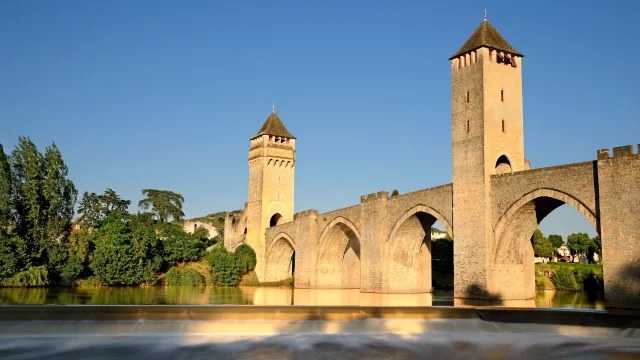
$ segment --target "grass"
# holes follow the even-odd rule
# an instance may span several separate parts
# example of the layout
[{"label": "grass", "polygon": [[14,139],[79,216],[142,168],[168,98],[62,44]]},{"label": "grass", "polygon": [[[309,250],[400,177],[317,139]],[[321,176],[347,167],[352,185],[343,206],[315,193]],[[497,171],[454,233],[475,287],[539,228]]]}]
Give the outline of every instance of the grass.
[{"label": "grass", "polygon": [[290,278],[275,282],[259,282],[257,275],[254,271],[250,271],[250,272],[244,275],[238,285],[241,286],[245,286],[268,287],[294,287],[294,278]]},{"label": "grass", "polygon": [[573,263],[557,262],[552,263],[548,263],[544,264],[540,263],[535,265],[536,270],[550,270],[554,272],[560,268],[583,269],[588,269],[592,270],[596,273],[602,274],[603,270],[601,264],[591,264]]}]

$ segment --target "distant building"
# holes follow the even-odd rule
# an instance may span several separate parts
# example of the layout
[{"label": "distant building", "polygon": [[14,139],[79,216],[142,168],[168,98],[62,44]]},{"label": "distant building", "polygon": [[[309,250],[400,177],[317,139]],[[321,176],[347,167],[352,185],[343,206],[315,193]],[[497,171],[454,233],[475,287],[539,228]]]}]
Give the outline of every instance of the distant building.
[{"label": "distant building", "polygon": [[213,239],[219,235],[219,232],[217,228],[210,224],[204,222],[196,221],[185,221],[183,225],[183,229],[187,232],[189,233],[193,233],[197,227],[202,227],[206,228],[209,232],[209,239]]}]

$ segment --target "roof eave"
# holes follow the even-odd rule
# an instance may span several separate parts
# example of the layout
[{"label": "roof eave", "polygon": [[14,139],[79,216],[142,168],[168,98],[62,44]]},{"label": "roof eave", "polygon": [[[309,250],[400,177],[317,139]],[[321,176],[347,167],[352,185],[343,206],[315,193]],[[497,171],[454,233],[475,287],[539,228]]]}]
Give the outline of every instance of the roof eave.
[{"label": "roof eave", "polygon": [[449,60],[452,60],[462,55],[478,49],[484,47],[509,53],[520,57],[524,57],[524,54],[522,54],[516,51],[511,51],[497,48],[485,45],[481,45],[467,50],[457,52],[457,53],[449,58]]}]

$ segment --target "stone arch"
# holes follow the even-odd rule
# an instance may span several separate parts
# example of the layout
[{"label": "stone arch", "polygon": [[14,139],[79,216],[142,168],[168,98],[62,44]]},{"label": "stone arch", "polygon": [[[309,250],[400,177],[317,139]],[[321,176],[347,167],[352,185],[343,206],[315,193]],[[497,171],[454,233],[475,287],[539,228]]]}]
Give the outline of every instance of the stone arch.
[{"label": "stone arch", "polygon": [[360,233],[352,222],[345,218],[341,217],[337,217],[328,224],[322,232],[318,244],[318,256],[316,264],[316,282],[318,287],[323,288],[330,288],[345,289],[360,288],[360,270],[361,256]]},{"label": "stone arch", "polygon": [[446,228],[450,235],[453,229],[444,216],[432,208],[424,205],[417,205],[405,212],[396,222],[390,234],[388,241],[389,245],[388,268],[388,291],[396,293],[419,293],[430,292],[432,287],[431,270],[431,228],[438,219]]},{"label": "stone arch", "polygon": [[264,280],[268,282],[285,280],[292,277],[295,270],[295,243],[289,235],[285,233],[279,233],[274,239],[269,246],[267,251]]},{"label": "stone arch", "polygon": [[512,167],[509,158],[505,155],[504,154],[499,157],[498,158],[495,165],[496,174],[512,173]]},{"label": "stone arch", "polygon": [[585,216],[599,234],[597,217],[591,209],[572,195],[555,189],[541,188],[525,194],[511,205],[499,219],[494,228],[494,243],[491,249],[490,270],[489,293],[498,294],[504,299],[531,299],[535,294],[535,278],[533,249],[530,240],[539,223],[554,210],[564,204],[569,204]]}]

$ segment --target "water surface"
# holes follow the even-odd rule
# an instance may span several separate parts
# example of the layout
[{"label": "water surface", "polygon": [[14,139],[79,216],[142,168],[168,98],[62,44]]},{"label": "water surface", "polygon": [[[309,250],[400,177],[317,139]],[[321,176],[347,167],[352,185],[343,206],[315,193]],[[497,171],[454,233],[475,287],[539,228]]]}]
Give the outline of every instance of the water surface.
[{"label": "water surface", "polygon": [[524,301],[504,301],[496,303],[483,303],[454,300],[452,292],[436,291],[432,294],[382,294],[362,293],[357,290],[295,289],[284,287],[88,287],[84,288],[70,287],[53,287],[49,288],[0,288],[0,305],[9,305],[87,304],[94,305],[196,305],[200,304],[227,305],[317,305],[340,306],[430,306],[487,305],[548,308],[569,308],[604,309],[604,296],[600,293],[552,291],[542,290],[537,292],[535,299]]}]

